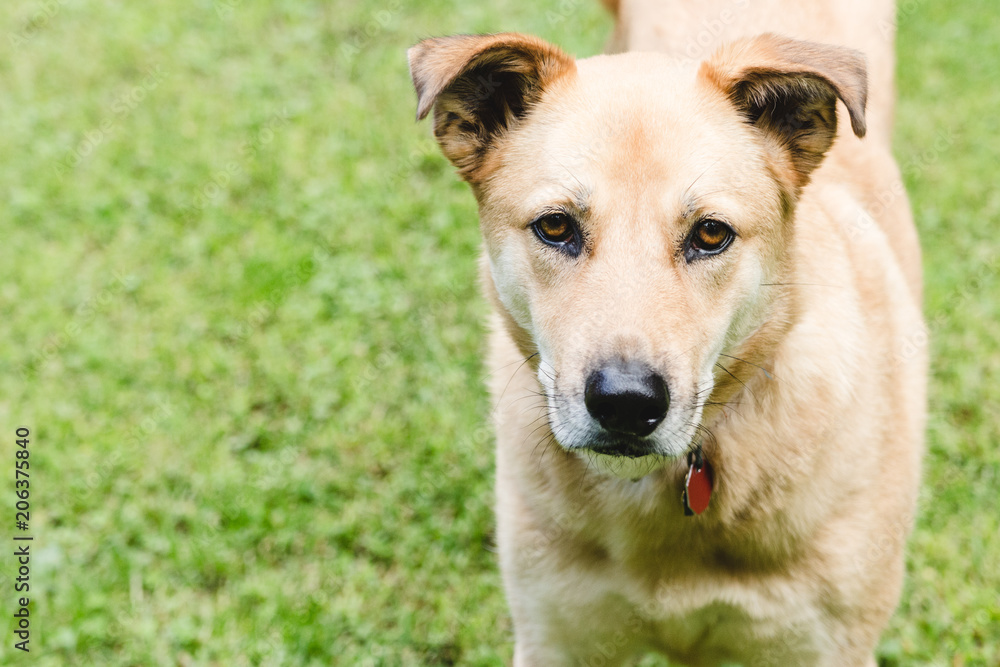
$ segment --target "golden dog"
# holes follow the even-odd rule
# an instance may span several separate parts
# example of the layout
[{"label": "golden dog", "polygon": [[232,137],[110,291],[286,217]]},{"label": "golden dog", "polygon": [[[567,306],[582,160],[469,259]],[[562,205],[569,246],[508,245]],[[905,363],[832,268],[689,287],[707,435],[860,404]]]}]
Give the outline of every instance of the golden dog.
[{"label": "golden dog", "polygon": [[783,0],[634,0],[612,5],[618,17],[610,54],[578,61],[537,38],[512,33],[424,40],[408,52],[420,118],[433,111],[435,137],[478,200],[484,244],[483,276],[496,315],[490,357],[497,411],[497,504],[500,562],[515,629],[515,666],[614,665],[651,650],[684,664],[872,666],[877,642],[898,601],[904,567],[903,550],[915,510],[925,415],[926,366],[918,242],[891,150],[894,8],[882,0],[814,2]]}]

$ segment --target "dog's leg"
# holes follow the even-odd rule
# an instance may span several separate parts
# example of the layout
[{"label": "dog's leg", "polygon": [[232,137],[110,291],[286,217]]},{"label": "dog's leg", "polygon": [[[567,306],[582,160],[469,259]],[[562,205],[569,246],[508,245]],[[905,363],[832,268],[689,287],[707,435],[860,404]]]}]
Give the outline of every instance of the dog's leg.
[{"label": "dog's leg", "polygon": [[541,650],[527,646],[522,642],[518,641],[515,645],[513,667],[544,667],[550,665],[557,667],[569,667],[577,663],[567,655],[561,655],[548,650]]},{"label": "dog's leg", "polygon": [[[536,579],[533,586],[521,587],[516,583],[509,589],[515,638],[514,667],[616,667],[625,663],[644,647],[643,625],[637,614],[623,609],[618,601],[606,598],[603,603],[596,598],[588,602],[570,599],[572,595],[560,595],[548,599],[529,598],[527,594],[531,589],[538,595]],[[578,586],[568,587],[585,590],[588,582],[582,580]]]},{"label": "dog's leg", "polygon": [[828,655],[817,663],[823,667],[877,667],[878,664],[873,652],[875,647],[870,647],[852,646]]},{"label": "dog's leg", "polygon": [[877,667],[878,663],[873,654],[868,654],[867,657],[862,657],[859,661],[852,659],[837,658],[831,663],[831,667],[844,667],[848,665],[854,665],[857,667]]},{"label": "dog's leg", "polygon": [[592,621],[602,615],[594,609],[577,609],[573,617],[567,617],[557,612],[544,613],[537,606],[530,618],[526,618],[513,609],[515,637],[514,667],[618,667],[637,654],[639,635],[631,628],[619,623],[603,629]]},{"label": "dog's leg", "polygon": [[518,640],[515,645],[514,659],[513,663],[514,667],[616,667],[621,665],[629,658],[633,656],[632,652],[616,651],[611,642],[607,642],[603,645],[605,650],[600,650],[601,642],[592,650],[579,653],[568,647],[555,648],[551,647],[543,648],[531,647]]}]

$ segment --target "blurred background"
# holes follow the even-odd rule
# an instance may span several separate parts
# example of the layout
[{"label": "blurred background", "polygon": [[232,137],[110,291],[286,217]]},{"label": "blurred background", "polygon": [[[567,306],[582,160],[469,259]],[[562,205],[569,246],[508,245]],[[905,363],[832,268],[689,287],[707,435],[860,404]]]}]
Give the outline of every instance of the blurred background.
[{"label": "blurred background", "polygon": [[[514,30],[534,33],[581,57],[601,52],[612,22],[595,0],[249,2],[245,0],[115,2],[41,0],[5,3],[0,10],[0,318],[0,439],[6,540],[15,535],[12,461],[16,426],[30,427],[32,475],[31,654],[13,650],[13,548],[0,561],[0,664],[58,665],[501,665],[511,660],[511,631],[492,542],[492,439],[482,363],[485,305],[477,285],[478,230],[474,198],[437,151],[427,122],[417,126],[404,49],[421,38],[440,34]],[[1000,300],[1000,190],[996,186],[1000,148],[1000,12],[994,0],[904,0],[900,4],[897,151],[925,248],[927,339],[933,356],[926,478],[902,604],[880,647],[882,665],[1000,665]]]}]

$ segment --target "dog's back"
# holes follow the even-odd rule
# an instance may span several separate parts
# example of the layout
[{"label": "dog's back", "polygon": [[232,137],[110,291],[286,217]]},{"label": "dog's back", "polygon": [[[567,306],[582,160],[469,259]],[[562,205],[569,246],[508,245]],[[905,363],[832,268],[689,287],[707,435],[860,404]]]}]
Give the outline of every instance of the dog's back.
[{"label": "dog's back", "polygon": [[[860,216],[849,231],[858,238],[877,225],[889,237],[896,240],[893,250],[917,302],[922,299],[922,276],[919,244],[901,175],[891,153],[895,93],[894,80],[895,3],[891,0],[859,0],[792,2],[785,0],[605,0],[604,4],[616,15],[616,25],[608,51],[663,51],[680,60],[700,62],[723,45],[740,38],[771,32],[798,39],[849,46],[863,53],[867,59],[868,93],[866,108],[867,134],[860,146],[849,139],[834,142],[816,180],[823,181],[822,172],[865,173],[871,175],[863,181],[835,176],[831,181],[852,183],[854,194],[874,216]],[[850,123],[840,122],[839,135],[850,135]],[[844,108],[840,108],[841,119],[847,117]]]},{"label": "dog's back", "polygon": [[609,50],[613,52],[630,51],[661,51],[687,60],[698,61],[706,59],[720,46],[739,38],[770,32],[808,41],[838,44],[856,49],[865,54],[868,60],[869,94],[867,113],[868,137],[888,145],[891,138],[894,94],[893,84],[894,72],[895,4],[892,0],[814,0],[790,2],[786,0],[605,0],[605,4],[616,14],[616,27]]}]

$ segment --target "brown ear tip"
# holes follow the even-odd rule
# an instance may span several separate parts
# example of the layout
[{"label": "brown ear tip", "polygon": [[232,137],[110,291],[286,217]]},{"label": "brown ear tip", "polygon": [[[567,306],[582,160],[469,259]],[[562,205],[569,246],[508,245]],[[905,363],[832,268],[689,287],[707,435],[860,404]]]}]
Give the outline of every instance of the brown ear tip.
[{"label": "brown ear tip", "polygon": [[853,131],[858,138],[863,138],[867,130],[865,113],[867,105],[868,91],[868,65],[866,56],[861,51],[851,50],[850,52],[854,62],[854,74],[857,82],[858,94],[857,109],[850,109],[851,122]]},{"label": "brown ear tip", "polygon": [[421,94],[420,88],[418,86],[418,103],[416,113],[416,121],[418,122],[424,119],[429,113],[433,107],[434,103],[434,99],[428,97]]}]

